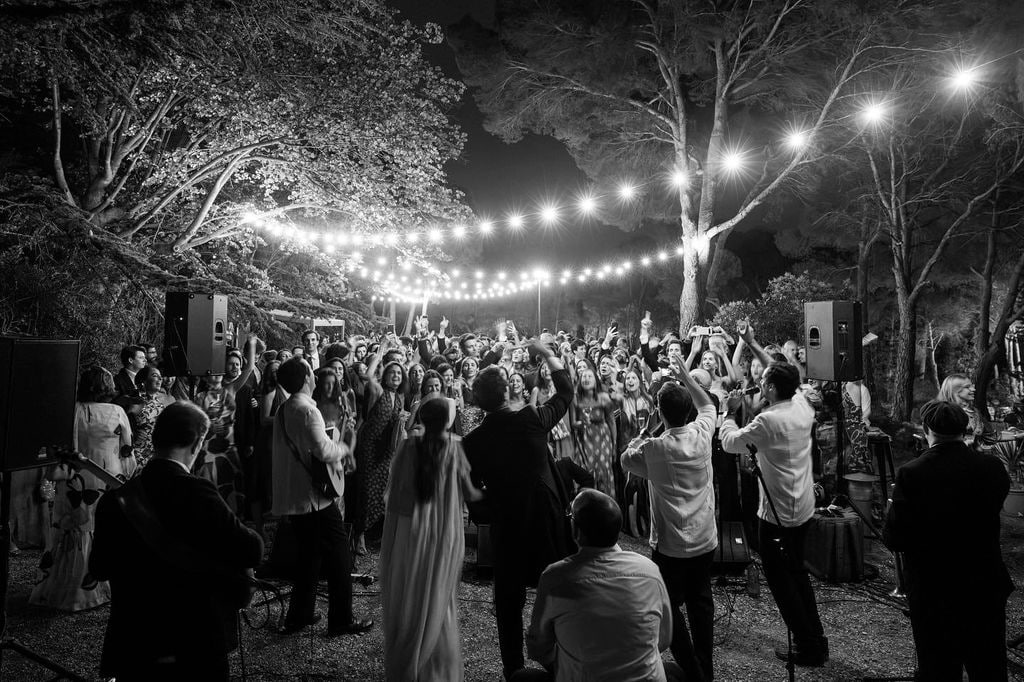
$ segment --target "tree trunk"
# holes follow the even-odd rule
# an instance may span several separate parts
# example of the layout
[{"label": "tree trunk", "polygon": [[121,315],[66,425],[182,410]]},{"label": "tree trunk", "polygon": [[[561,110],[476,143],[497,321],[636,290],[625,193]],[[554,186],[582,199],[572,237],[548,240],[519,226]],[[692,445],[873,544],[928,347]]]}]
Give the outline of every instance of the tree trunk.
[{"label": "tree trunk", "polygon": [[892,374],[892,391],[893,417],[900,421],[908,421],[913,404],[914,364],[917,341],[916,334],[916,304],[906,296],[897,292],[897,307],[899,318],[899,325],[896,336],[895,353]]},{"label": "tree trunk", "polygon": [[993,210],[992,224],[987,236],[986,260],[981,276],[981,288],[979,304],[980,315],[978,324],[975,331],[975,352],[980,361],[988,352],[990,344],[991,304],[992,300],[994,274],[997,256],[997,240],[998,214]]},{"label": "tree trunk", "polygon": [[683,237],[683,285],[679,301],[680,318],[679,331],[682,338],[686,338],[686,334],[693,325],[700,324],[704,321],[704,308],[706,300],[706,269],[707,265],[706,254],[703,258],[694,239]]}]

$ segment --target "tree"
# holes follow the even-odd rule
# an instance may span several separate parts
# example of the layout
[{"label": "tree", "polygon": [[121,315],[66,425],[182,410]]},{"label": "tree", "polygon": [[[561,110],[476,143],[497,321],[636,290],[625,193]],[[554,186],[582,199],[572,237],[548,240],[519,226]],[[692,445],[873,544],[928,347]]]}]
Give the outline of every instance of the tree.
[{"label": "tree", "polygon": [[[829,142],[825,134],[843,113],[841,100],[885,54],[877,47],[883,23],[872,18],[870,8],[851,10],[846,3],[816,3],[794,0],[742,3],[663,2],[534,4],[510,0],[499,4],[496,52],[494,37],[463,24],[455,39],[461,68],[487,118],[488,130],[514,141],[526,131],[552,135],[565,143],[583,170],[593,179],[606,182],[632,174],[676,180],[669,199],[650,188],[635,214],[677,219],[683,249],[680,330],[702,319],[709,278],[713,281],[720,250],[731,231],[809,167]],[[901,13],[885,4],[886,17]]]},{"label": "tree", "polygon": [[[60,200],[72,211],[56,220],[80,237],[75,214],[105,247],[139,258],[155,281],[182,276],[207,280],[213,288],[236,290],[252,305],[282,297],[315,309],[322,302],[359,317],[345,270],[353,261],[327,257],[312,244],[262,235],[255,226],[259,220],[316,231],[328,236],[355,231],[370,235],[466,217],[468,212],[445,185],[442,165],[460,154],[463,136],[448,117],[463,88],[424,60],[421,45],[441,40],[437,27],[416,28],[402,21],[380,0],[243,0],[226,4],[157,0],[140,5],[107,0],[79,3],[47,1],[0,8],[0,42],[9,47],[0,54],[0,111],[20,135],[10,141],[18,158],[10,173],[48,175]],[[410,257],[424,256],[424,247],[408,247]]]}]

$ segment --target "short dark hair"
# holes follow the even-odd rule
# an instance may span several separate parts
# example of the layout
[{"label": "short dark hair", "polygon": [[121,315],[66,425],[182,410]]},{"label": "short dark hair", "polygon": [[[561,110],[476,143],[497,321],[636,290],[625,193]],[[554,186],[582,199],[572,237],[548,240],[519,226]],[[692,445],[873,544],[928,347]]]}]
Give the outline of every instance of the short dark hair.
[{"label": "short dark hair", "polygon": [[305,330],[301,335],[300,338],[305,343],[306,338],[311,334],[315,336],[318,343],[320,339],[320,336],[318,332],[312,329]]},{"label": "short dark hair", "polygon": [[773,384],[779,398],[785,400],[793,397],[800,385],[799,369],[785,361],[772,361],[763,373],[762,377],[765,385]]},{"label": "short dark hair", "polygon": [[673,427],[683,426],[691,420],[694,410],[692,397],[686,389],[678,383],[670,382],[662,385],[658,392],[658,406],[661,411],[668,426]]},{"label": "short dark hair", "polygon": [[120,355],[120,359],[123,366],[127,367],[134,356],[138,352],[146,353],[146,349],[139,345],[129,345],[121,349]]},{"label": "short dark hair", "polygon": [[165,454],[174,449],[185,447],[191,447],[206,434],[210,426],[210,421],[207,415],[196,405],[187,401],[177,401],[165,407],[157,417],[152,433],[151,438],[154,450],[158,454]]},{"label": "short dark hair", "polygon": [[281,364],[277,373],[278,384],[286,391],[290,394],[295,393],[301,390],[305,384],[307,376],[312,372],[310,365],[301,357],[293,357]]},{"label": "short dark hair", "polygon": [[109,402],[114,398],[116,391],[111,373],[101,366],[89,366],[81,373],[78,384],[77,397],[78,402],[93,402],[104,403]]},{"label": "short dark hair", "polygon": [[586,546],[597,547],[611,547],[617,543],[622,524],[622,516],[619,506],[612,497],[593,489],[585,489],[578,494],[572,504],[573,522]]},{"label": "short dark hair", "polygon": [[325,364],[333,359],[337,359],[344,360],[349,355],[350,351],[349,347],[345,343],[336,342],[327,346],[323,352]]},{"label": "short dark hair", "polygon": [[472,340],[477,340],[477,335],[470,333],[462,335],[459,339],[458,344],[461,351],[465,352],[466,346],[467,343]]},{"label": "short dark hair", "polygon": [[506,401],[508,385],[508,381],[496,366],[489,366],[479,373],[473,383],[473,393],[480,408],[488,412],[494,411],[500,408]]},{"label": "short dark hair", "polygon": [[142,368],[135,376],[134,382],[137,387],[143,387],[145,383],[153,374],[158,372],[157,368],[151,365]]}]

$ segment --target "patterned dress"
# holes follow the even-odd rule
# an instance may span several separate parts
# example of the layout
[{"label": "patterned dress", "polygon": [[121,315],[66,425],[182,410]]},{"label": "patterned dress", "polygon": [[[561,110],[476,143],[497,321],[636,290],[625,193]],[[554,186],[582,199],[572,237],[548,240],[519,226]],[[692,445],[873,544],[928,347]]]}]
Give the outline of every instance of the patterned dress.
[{"label": "patterned dress", "polygon": [[354,533],[359,536],[383,517],[385,509],[384,494],[387,487],[389,470],[397,447],[404,433],[403,400],[392,391],[384,390],[369,411],[358,433],[355,453],[357,498],[355,513],[352,519]]},{"label": "patterned dress", "polygon": [[844,452],[846,473],[875,473],[869,450],[866,430],[860,405],[854,402],[845,388],[843,386],[842,393],[845,447]]},{"label": "patterned dress", "polygon": [[170,398],[165,393],[157,393],[153,395],[145,394],[138,413],[135,417],[135,425],[133,431],[133,444],[138,464],[136,474],[141,470],[153,455],[152,433],[155,422],[160,413],[169,402]]},{"label": "patterned dress", "polygon": [[607,397],[592,404],[579,404],[575,406],[577,417],[576,421],[583,423],[579,436],[579,450],[576,463],[594,474],[596,489],[615,498],[615,481],[613,464],[615,457],[615,444],[611,427],[615,406]]},{"label": "patterned dress", "polygon": [[233,391],[228,387],[201,392],[197,397],[196,403],[210,417],[211,425],[200,454],[194,466],[194,474],[210,481],[216,486],[221,496],[236,515],[241,516],[245,509],[244,478],[234,441],[234,426],[236,405]]}]

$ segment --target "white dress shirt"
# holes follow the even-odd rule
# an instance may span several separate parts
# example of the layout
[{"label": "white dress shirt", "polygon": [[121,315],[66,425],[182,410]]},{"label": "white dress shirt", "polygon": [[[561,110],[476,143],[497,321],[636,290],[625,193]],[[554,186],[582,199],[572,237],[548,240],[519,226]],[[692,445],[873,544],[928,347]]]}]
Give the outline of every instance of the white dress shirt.
[{"label": "white dress shirt", "polygon": [[[733,418],[727,418],[719,431],[723,449],[728,452],[746,453],[748,443],[757,447],[757,459],[783,528],[798,526],[811,519],[814,511],[811,432],[814,421],[814,410],[799,391],[792,399],[780,401],[766,407],[745,427],[739,428]],[[761,489],[758,517],[774,524],[778,524]]]},{"label": "white dress shirt", "polygon": [[[311,397],[304,393],[295,393],[281,405],[274,421],[272,441],[272,514],[279,516],[304,514],[323,509],[333,502],[314,490],[308,467],[320,466],[324,463],[338,464],[347,452],[347,448],[334,442],[327,436],[325,422]],[[302,459],[301,464],[285,436],[285,431]]]},{"label": "white dress shirt", "polygon": [[715,506],[712,461],[712,438],[717,417],[714,406],[709,404],[699,409],[695,421],[680,427],[669,428],[660,437],[646,441],[634,440],[620,458],[623,470],[646,478],[649,482],[651,506],[650,546],[663,555],[679,558],[689,558],[705,554],[719,546],[714,512]]},{"label": "white dress shirt", "polygon": [[671,604],[659,570],[650,559],[615,546],[607,548],[582,547],[576,554],[548,566],[540,578],[526,643],[530,657],[546,666],[556,668],[556,682],[601,682],[662,681],[666,679],[660,652],[670,646],[672,631]]}]

